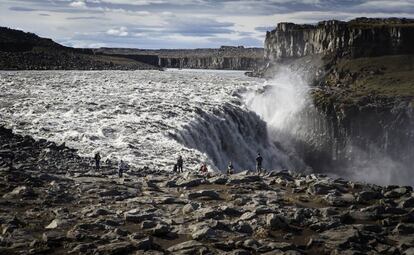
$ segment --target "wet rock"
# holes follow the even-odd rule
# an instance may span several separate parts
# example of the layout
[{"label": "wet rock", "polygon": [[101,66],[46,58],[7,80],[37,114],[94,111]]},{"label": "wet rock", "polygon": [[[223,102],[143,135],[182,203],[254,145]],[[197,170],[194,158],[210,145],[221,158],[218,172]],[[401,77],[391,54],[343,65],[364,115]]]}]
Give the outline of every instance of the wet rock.
[{"label": "wet rock", "polygon": [[66,237],[60,232],[56,231],[49,231],[42,234],[42,240],[49,245],[53,246],[58,244],[64,241]]},{"label": "wet rock", "polygon": [[275,214],[270,214],[266,216],[266,226],[273,230],[280,229],[285,229],[289,226],[285,217]]},{"label": "wet rock", "polygon": [[243,172],[229,176],[229,178],[227,182],[229,184],[235,185],[238,184],[246,183],[257,182],[261,181],[261,177],[257,175],[247,175],[247,172]]},{"label": "wet rock", "polygon": [[170,226],[164,223],[158,223],[151,231],[152,235],[157,236],[165,236],[170,233],[171,229]]},{"label": "wet rock", "polygon": [[335,188],[330,185],[330,184],[320,181],[310,185],[307,191],[311,194],[314,195],[325,195],[332,191],[334,191]]},{"label": "wet rock", "polygon": [[253,239],[248,239],[243,242],[242,247],[243,247],[247,249],[254,250],[258,250],[261,245],[259,242]]},{"label": "wet rock", "polygon": [[400,188],[395,188],[391,190],[387,191],[384,193],[384,197],[389,198],[398,198],[404,195],[410,191],[407,187],[398,187]]},{"label": "wet rock", "polygon": [[204,183],[205,182],[204,179],[200,178],[196,178],[198,179],[182,180],[177,181],[175,185],[178,187],[186,187],[190,188],[191,187],[195,187],[200,185]]},{"label": "wet rock", "polygon": [[325,247],[329,249],[334,249],[340,247],[338,248],[344,249],[349,248],[351,243],[355,241],[358,241],[358,231],[351,226],[342,226],[340,227],[328,230],[324,232],[320,235],[320,237],[325,243]]},{"label": "wet rock", "polygon": [[80,244],[76,246],[70,251],[69,250],[69,254],[84,254],[90,252],[96,248],[96,245],[94,244]]},{"label": "wet rock", "polygon": [[237,217],[241,215],[242,215],[242,213],[239,209],[235,207],[225,206],[221,206],[220,209],[225,215],[233,217]]},{"label": "wet rock", "polygon": [[124,214],[125,220],[131,222],[140,223],[145,220],[152,220],[155,216],[155,214],[153,213],[148,213],[142,212],[138,209],[134,209],[130,211],[129,211]]},{"label": "wet rock", "polygon": [[112,243],[98,246],[96,250],[96,254],[103,255],[108,255],[123,254],[127,254],[137,249],[135,246],[128,242],[118,242],[116,243]]},{"label": "wet rock", "polygon": [[253,233],[253,229],[250,224],[242,222],[240,222],[233,227],[234,231],[235,231],[246,234],[251,234]]},{"label": "wet rock", "polygon": [[408,197],[410,198],[403,199],[399,204],[400,207],[403,208],[414,208],[414,197]]},{"label": "wet rock", "polygon": [[29,197],[33,197],[36,195],[33,189],[29,187],[25,186],[21,186],[17,187],[10,192],[4,195],[3,194],[3,198],[8,199],[25,198]]},{"label": "wet rock", "polygon": [[198,240],[209,239],[215,236],[216,234],[216,232],[212,229],[208,227],[204,227],[200,229],[196,228],[194,232],[192,233],[192,237],[194,240]]},{"label": "wet rock", "polygon": [[210,208],[206,208],[198,209],[197,212],[197,218],[199,218],[199,220],[212,219],[219,219],[223,218],[223,214],[221,211],[221,210],[209,207]]},{"label": "wet rock", "polygon": [[399,223],[394,229],[393,232],[397,234],[404,235],[410,234],[414,234],[414,224],[403,223]]},{"label": "wet rock", "polygon": [[183,208],[182,210],[184,214],[187,214],[192,212],[198,209],[199,208],[199,204],[195,203],[191,202],[193,203],[186,204]]},{"label": "wet rock", "polygon": [[375,191],[362,191],[357,194],[357,201],[363,203],[368,202],[372,200],[381,198],[381,194],[379,192]]},{"label": "wet rock", "polygon": [[168,248],[168,251],[171,252],[179,252],[182,254],[198,254],[195,252],[202,250],[207,250],[205,246],[200,242],[194,240],[190,240],[192,241],[183,242],[172,246]]},{"label": "wet rock", "polygon": [[146,237],[146,238],[139,240],[135,245],[138,250],[148,251],[151,250],[159,250],[160,248],[160,246],[155,243],[152,237]]},{"label": "wet rock", "polygon": [[141,224],[141,228],[143,229],[147,229],[152,228],[156,226],[156,223],[153,221],[144,220]]},{"label": "wet rock", "polygon": [[216,191],[212,190],[201,190],[199,191],[190,193],[187,195],[188,199],[195,199],[200,198],[216,200],[220,199],[220,196]]},{"label": "wet rock", "polygon": [[103,208],[99,208],[97,209],[92,212],[87,214],[88,217],[93,217],[93,218],[101,216],[113,215],[115,213],[111,211]]},{"label": "wet rock", "polygon": [[55,229],[69,224],[67,220],[55,219],[50,223],[50,224],[45,227],[45,229]]},{"label": "wet rock", "polygon": [[228,179],[227,177],[223,176],[215,176],[217,177],[210,178],[207,180],[211,183],[219,185],[223,185],[227,183]]},{"label": "wet rock", "polygon": [[240,220],[242,221],[249,220],[253,219],[257,217],[257,214],[254,212],[247,212],[243,214],[242,214],[239,219]]}]

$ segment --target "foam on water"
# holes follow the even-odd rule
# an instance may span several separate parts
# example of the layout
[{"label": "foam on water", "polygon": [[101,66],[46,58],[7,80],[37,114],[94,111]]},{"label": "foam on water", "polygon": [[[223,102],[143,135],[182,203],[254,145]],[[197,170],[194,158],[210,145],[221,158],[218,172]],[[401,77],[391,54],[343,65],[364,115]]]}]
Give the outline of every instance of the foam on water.
[{"label": "foam on water", "polygon": [[201,162],[208,162],[213,169],[223,169],[229,160],[233,160],[236,166],[242,168],[253,168],[255,152],[261,149],[266,155],[268,167],[287,167],[297,164],[291,161],[293,155],[285,155],[283,150],[268,140],[265,123],[254,113],[245,108],[237,91],[260,86],[264,80],[244,76],[242,72],[175,70],[169,70],[165,72],[153,71],[88,71],[0,72],[0,90],[3,91],[0,104],[0,123],[13,128],[18,132],[66,144],[79,150],[81,154],[91,156],[96,151],[100,151],[104,157],[123,158],[135,165],[169,169],[179,154],[183,155],[189,168],[194,168]]}]

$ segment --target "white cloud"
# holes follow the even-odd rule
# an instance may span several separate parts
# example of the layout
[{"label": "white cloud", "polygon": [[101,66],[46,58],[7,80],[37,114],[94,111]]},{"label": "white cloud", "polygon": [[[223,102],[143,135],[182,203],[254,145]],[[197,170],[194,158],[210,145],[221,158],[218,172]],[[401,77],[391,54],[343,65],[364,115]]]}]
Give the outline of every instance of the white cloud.
[{"label": "white cloud", "polygon": [[86,4],[84,0],[77,0],[72,2],[68,5],[75,8],[86,8]]},{"label": "white cloud", "polygon": [[117,28],[113,28],[106,31],[106,33],[107,35],[116,36],[124,37],[129,35],[128,30],[126,27],[121,27]]},{"label": "white cloud", "polygon": [[118,4],[135,5],[143,5],[158,4],[162,4],[167,2],[163,0],[100,0],[100,2],[105,3],[114,4]]}]

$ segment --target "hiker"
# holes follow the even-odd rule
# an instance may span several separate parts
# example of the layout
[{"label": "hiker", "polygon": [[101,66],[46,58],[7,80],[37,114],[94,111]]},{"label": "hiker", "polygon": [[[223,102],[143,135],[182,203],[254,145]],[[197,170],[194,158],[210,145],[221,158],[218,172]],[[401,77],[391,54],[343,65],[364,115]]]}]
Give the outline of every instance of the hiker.
[{"label": "hiker", "polygon": [[234,173],[234,168],[231,161],[230,160],[227,170],[227,175],[235,174]]},{"label": "hiker", "polygon": [[119,178],[122,178],[123,174],[123,172],[127,170],[128,168],[127,164],[122,160],[120,160],[118,167],[118,174]]},{"label": "hiker", "polygon": [[257,173],[261,174],[260,173],[262,169],[262,163],[263,159],[260,153],[258,153],[256,159],[256,169]]},{"label": "hiker", "polygon": [[174,164],[173,168],[173,172],[177,172],[178,171],[178,167],[177,164]]},{"label": "hiker", "polygon": [[178,172],[183,172],[183,160],[181,155],[180,155],[177,160],[177,168]]},{"label": "hiker", "polygon": [[200,168],[199,171],[202,173],[207,173],[208,171],[208,169],[206,163],[203,163]]},{"label": "hiker", "polygon": [[97,152],[94,157],[95,161],[95,165],[97,171],[98,170],[100,169],[100,163],[101,157],[99,153],[100,152]]},{"label": "hiker", "polygon": [[105,164],[110,167],[112,166],[112,162],[108,157],[105,161]]}]

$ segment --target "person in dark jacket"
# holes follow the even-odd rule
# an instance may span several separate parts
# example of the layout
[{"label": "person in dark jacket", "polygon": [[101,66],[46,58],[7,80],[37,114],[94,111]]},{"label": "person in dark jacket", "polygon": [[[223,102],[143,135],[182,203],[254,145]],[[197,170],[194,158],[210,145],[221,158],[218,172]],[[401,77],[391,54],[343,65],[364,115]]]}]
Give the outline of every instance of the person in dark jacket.
[{"label": "person in dark jacket", "polygon": [[123,177],[123,173],[127,170],[128,170],[128,166],[126,162],[122,160],[120,160],[118,167],[118,174],[119,178],[122,178]]},{"label": "person in dark jacket", "polygon": [[100,163],[101,157],[99,152],[97,152],[94,157],[95,161],[96,170],[99,170],[100,168]]},{"label": "person in dark jacket", "polygon": [[180,155],[177,160],[177,168],[178,172],[183,172],[183,159],[181,155]]},{"label": "person in dark jacket", "polygon": [[258,153],[256,159],[256,169],[257,173],[261,173],[262,169],[262,165],[263,159],[260,153]]}]

